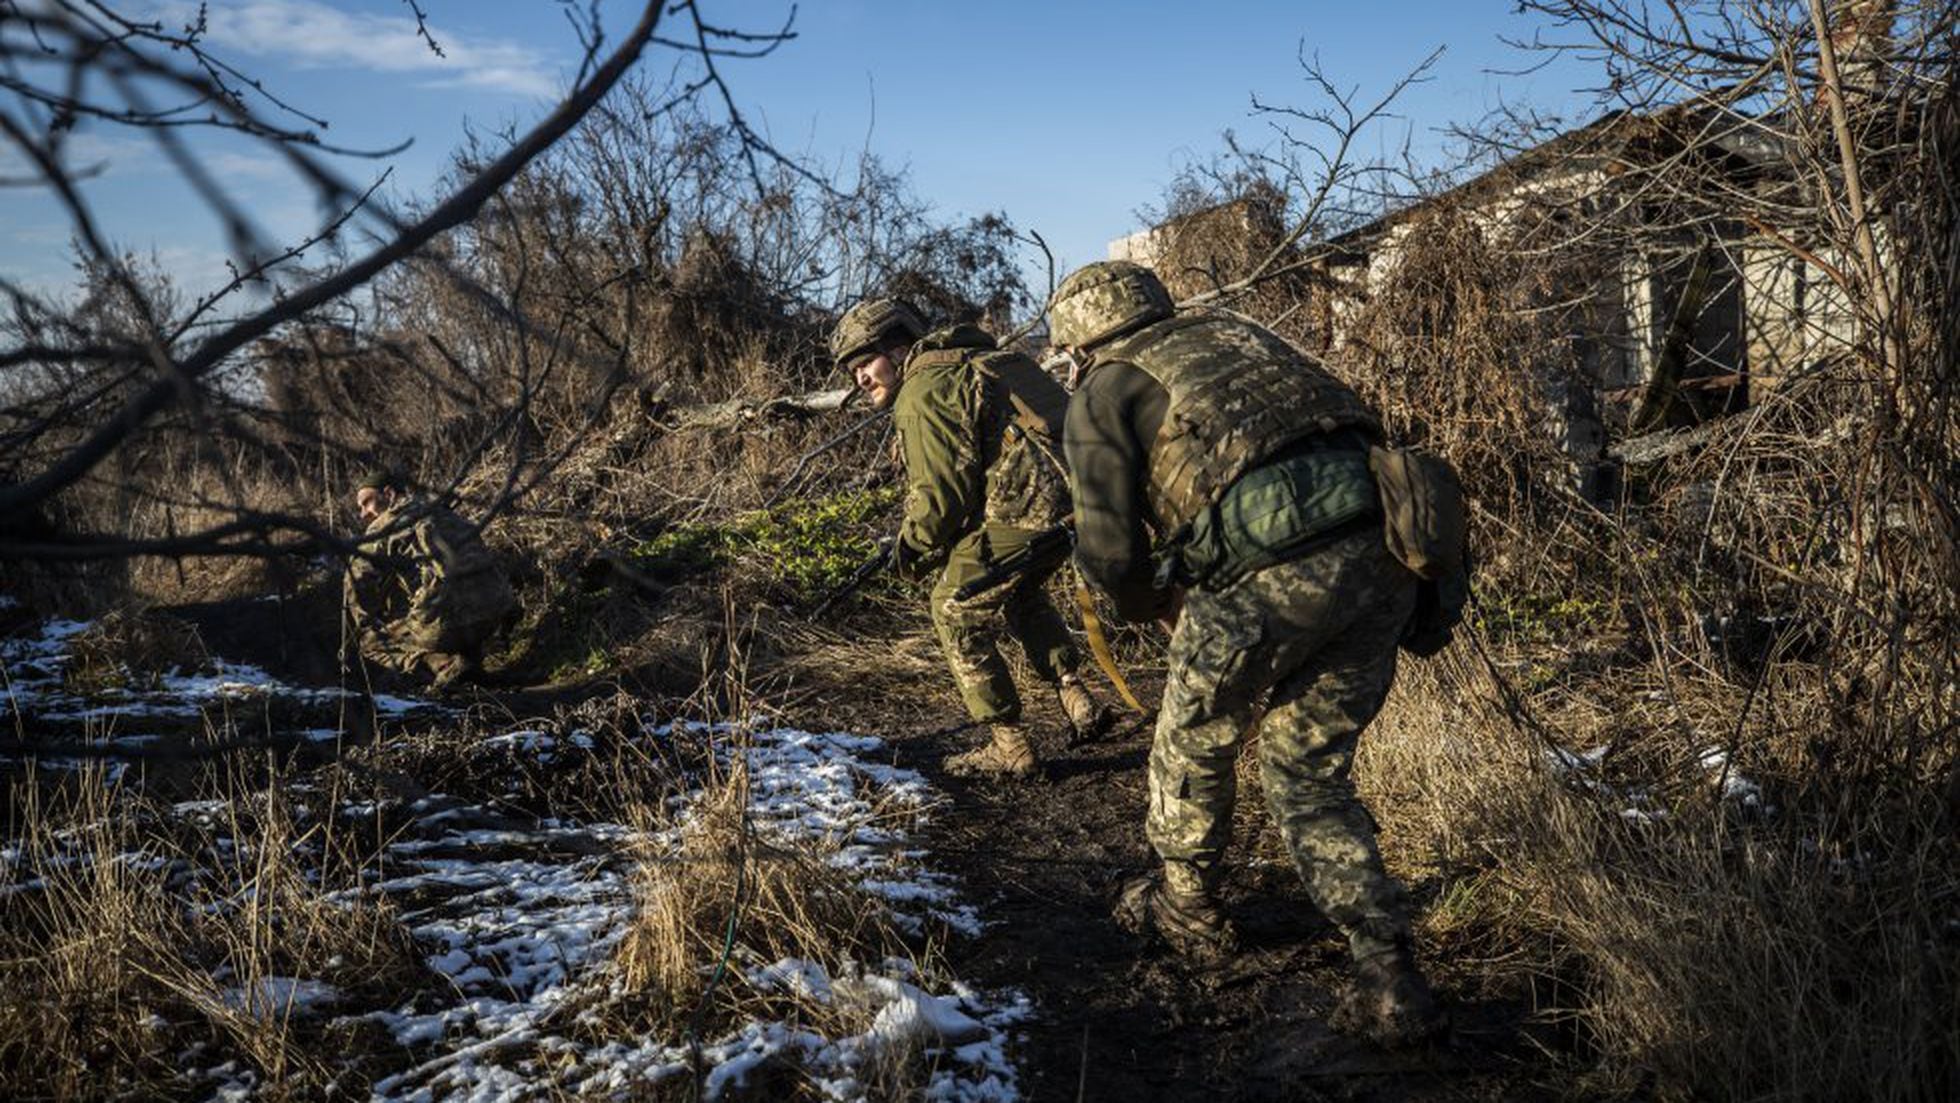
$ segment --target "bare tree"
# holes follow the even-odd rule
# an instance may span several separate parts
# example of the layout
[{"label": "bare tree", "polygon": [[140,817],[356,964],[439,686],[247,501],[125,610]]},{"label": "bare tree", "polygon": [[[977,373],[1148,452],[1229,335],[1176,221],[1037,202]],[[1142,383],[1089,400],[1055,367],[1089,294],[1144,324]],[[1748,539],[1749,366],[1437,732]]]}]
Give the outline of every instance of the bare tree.
[{"label": "bare tree", "polygon": [[[0,558],[85,559],[145,554],[261,555],[347,548],[309,508],[269,508],[240,481],[243,457],[278,466],[319,462],[322,448],[356,461],[375,454],[301,419],[279,418],[245,353],[301,320],[316,350],[322,321],[351,353],[364,315],[352,294],[408,262],[442,271],[458,293],[521,332],[562,330],[568,319],[531,320],[513,298],[445,260],[445,239],[508,201],[507,188],[592,112],[651,49],[666,51],[691,73],[648,110],[655,117],[714,96],[753,175],[787,162],[744,122],[720,70],[728,58],[764,56],[791,36],[788,26],[757,33],[715,25],[692,3],[647,5],[617,43],[609,43],[596,6],[566,8],[584,51],[576,80],[541,120],[462,165],[441,197],[409,212],[394,211],[377,193],[381,179],[356,184],[335,162],[392,152],[334,147],[321,138],[327,120],[295,104],[213,46],[209,11],[182,27],[88,2],[0,3],[0,132],[31,175],[9,185],[43,190],[64,208],[98,308],[77,311],[12,279],[0,279],[3,458],[0,462]],[[227,229],[232,278],[193,299],[145,271],[109,239],[81,186],[91,169],[77,158],[72,137],[83,126],[120,130],[144,136]],[[248,139],[278,158],[333,216],[303,242],[275,244],[206,163],[197,136],[210,131]],[[479,409],[466,455],[500,449],[514,458],[505,490],[515,487],[525,408],[536,392],[536,379],[508,393],[463,395]],[[207,458],[200,480],[131,479],[131,457],[156,454],[166,438],[176,442],[162,452]],[[103,493],[125,501],[133,491],[156,509],[100,509]],[[442,50],[420,7],[411,3],[417,33],[432,51]],[[431,382],[469,388],[465,371]],[[354,401],[386,403],[386,394],[371,391]]]}]

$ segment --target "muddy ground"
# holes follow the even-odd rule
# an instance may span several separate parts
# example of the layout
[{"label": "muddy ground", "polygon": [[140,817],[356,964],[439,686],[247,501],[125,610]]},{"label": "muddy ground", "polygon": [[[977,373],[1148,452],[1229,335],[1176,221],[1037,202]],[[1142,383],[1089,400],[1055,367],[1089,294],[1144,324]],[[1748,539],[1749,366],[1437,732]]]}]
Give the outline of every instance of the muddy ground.
[{"label": "muddy ground", "polygon": [[[797,673],[796,711],[783,718],[815,730],[830,726],[884,736],[898,764],[920,770],[953,799],[924,832],[936,866],[959,876],[989,927],[981,938],[947,946],[952,971],[979,986],[1025,990],[1039,1010],[1019,1055],[1024,1095],[1032,1100],[1513,1100],[1555,1097],[1557,1038],[1531,1021],[1521,997],[1484,991],[1475,963],[1435,959],[1434,946],[1421,948],[1454,1023],[1448,1041],[1419,1051],[1391,1052],[1332,1031],[1327,1022],[1345,972],[1343,940],[1314,910],[1264,819],[1255,773],[1244,773],[1226,903],[1244,938],[1244,950],[1229,961],[1191,962],[1121,931],[1109,916],[1119,882],[1153,867],[1142,826],[1151,716],[1126,712],[1105,741],[1072,749],[1061,746],[1061,714],[1047,701],[1030,701],[1031,719],[1048,760],[1042,780],[1005,782],[967,781],[944,774],[942,760],[982,738],[977,731],[948,731],[964,718],[944,674],[916,665],[897,693],[885,678],[869,696],[862,681],[841,670],[833,684],[812,684],[807,667]],[[325,638],[292,632],[294,609],[230,603],[176,610],[195,625],[212,652],[258,655],[275,675],[319,675]],[[475,690],[477,706],[522,714],[624,690],[657,699],[672,688],[630,673],[585,684]],[[1147,705],[1161,689],[1161,671],[1141,670],[1135,690]],[[1420,907],[1435,897],[1437,884],[1410,885]],[[919,651],[931,645],[911,639],[893,645]],[[768,671],[755,673],[767,704]]]},{"label": "muddy ground", "polygon": [[[941,867],[965,877],[970,897],[994,926],[956,962],[959,973],[980,984],[1022,986],[1043,1012],[1028,1034],[1023,1083],[1031,1099],[1186,1100],[1428,1100],[1552,1098],[1552,1092],[1533,1086],[1544,1062],[1528,1039],[1522,1003],[1481,997],[1469,972],[1430,962],[1454,1022],[1447,1043],[1415,1052],[1390,1052],[1335,1032],[1326,1023],[1345,973],[1344,942],[1308,901],[1264,819],[1254,778],[1244,777],[1226,905],[1242,933],[1244,950],[1228,961],[1197,962],[1142,943],[1115,926],[1109,915],[1120,881],[1155,864],[1142,835],[1149,724],[1133,714],[1113,740],[1072,750],[1053,747],[1044,781],[1006,784],[967,783],[937,774],[937,760],[968,737],[899,741],[901,762],[931,774],[958,802],[928,835]],[[1156,686],[1138,686],[1140,700],[1149,701]]]}]

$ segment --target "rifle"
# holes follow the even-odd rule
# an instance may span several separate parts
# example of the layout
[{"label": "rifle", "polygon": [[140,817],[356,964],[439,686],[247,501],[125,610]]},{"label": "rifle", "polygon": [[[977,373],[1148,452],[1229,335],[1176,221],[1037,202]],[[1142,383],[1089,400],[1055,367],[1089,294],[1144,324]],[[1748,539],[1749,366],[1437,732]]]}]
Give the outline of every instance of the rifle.
[{"label": "rifle", "polygon": [[[955,600],[966,601],[997,586],[1010,582],[1027,572],[1047,565],[1068,554],[1074,545],[1075,532],[1072,519],[1041,531],[1019,550],[1001,559],[982,575],[955,590]],[[1086,586],[1078,583],[1076,590],[1078,605],[1094,659],[1131,710],[1144,712],[1117,666]]]},{"label": "rifle", "polygon": [[809,618],[813,620],[820,618],[834,605],[854,593],[887,567],[893,554],[894,541],[890,538],[880,540],[878,551],[855,569],[847,579],[810,611]]},{"label": "rifle", "polygon": [[1056,562],[1065,557],[1073,545],[1075,535],[1072,522],[1066,521],[1041,531],[1018,550],[1000,559],[982,575],[960,586],[954,593],[955,600],[965,601],[1011,581],[1030,571]]}]

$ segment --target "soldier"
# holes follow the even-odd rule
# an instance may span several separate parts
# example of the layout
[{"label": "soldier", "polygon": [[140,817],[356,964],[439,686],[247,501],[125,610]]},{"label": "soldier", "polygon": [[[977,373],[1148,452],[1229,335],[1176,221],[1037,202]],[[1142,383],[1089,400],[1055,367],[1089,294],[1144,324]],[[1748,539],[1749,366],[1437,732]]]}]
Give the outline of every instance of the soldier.
[{"label": "soldier", "polygon": [[1367,448],[1381,434],[1376,417],[1349,389],[1273,333],[1227,312],[1176,312],[1165,288],[1147,267],[1114,261],[1088,265],[1062,282],[1050,307],[1051,341],[1072,359],[1080,382],[1066,413],[1065,450],[1076,495],[1079,567],[1089,582],[1107,592],[1123,620],[1174,619],[1167,680],[1149,764],[1148,837],[1162,860],[1162,873],[1124,886],[1118,920],[1186,951],[1230,952],[1236,936],[1215,898],[1235,800],[1235,761],[1265,698],[1259,750],[1267,804],[1314,903],[1347,936],[1356,971],[1335,1022],[1393,1044],[1425,1038],[1442,1020],[1412,953],[1405,894],[1382,867],[1372,820],[1354,791],[1349,771],[1359,735],[1381,706],[1394,676],[1397,646],[1416,602],[1417,578],[1387,552]]},{"label": "soldier", "polygon": [[928,332],[919,311],[901,299],[874,299],[846,312],[831,337],[830,351],[877,408],[893,408],[909,488],[893,552],[894,569],[911,577],[940,568],[929,602],[932,621],[970,718],[991,728],[990,743],[946,760],[951,773],[1026,776],[1036,771],[1039,760],[1024,726],[1020,698],[999,646],[1003,635],[1017,639],[1039,677],[1055,688],[1075,739],[1100,737],[1110,718],[1077,677],[1079,657],[1065,623],[1044,592],[1044,584],[1067,555],[963,602],[954,593],[1044,530],[1067,519],[1070,508],[1058,443],[1068,395],[1025,355],[998,349],[995,340],[972,324]]},{"label": "soldier", "polygon": [[361,544],[366,555],[352,560],[345,582],[345,604],[356,631],[360,655],[368,661],[405,675],[431,675],[433,688],[441,689],[481,673],[483,645],[515,606],[511,588],[476,529],[452,511],[411,494],[400,476],[377,471],[360,482],[354,499],[365,528]]}]

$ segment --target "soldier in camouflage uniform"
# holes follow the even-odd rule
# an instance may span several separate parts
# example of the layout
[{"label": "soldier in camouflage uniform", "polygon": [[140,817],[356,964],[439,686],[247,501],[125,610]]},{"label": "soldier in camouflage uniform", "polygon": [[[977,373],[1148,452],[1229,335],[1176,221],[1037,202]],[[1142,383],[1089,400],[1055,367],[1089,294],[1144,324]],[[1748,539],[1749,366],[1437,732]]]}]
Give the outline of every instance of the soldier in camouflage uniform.
[{"label": "soldier in camouflage uniform", "polygon": [[1129,621],[1175,616],[1165,689],[1150,760],[1147,835],[1163,861],[1162,877],[1131,882],[1119,902],[1118,919],[1187,950],[1230,950],[1235,936],[1214,896],[1231,827],[1237,753],[1256,723],[1265,800],[1315,904],[1346,936],[1357,968],[1339,1020],[1389,1043],[1409,1041],[1433,1032],[1441,1021],[1411,952],[1405,892],[1381,865],[1372,820],[1355,793],[1349,773],[1359,734],[1382,706],[1395,672],[1397,647],[1415,605],[1417,578],[1387,552],[1367,448],[1381,433],[1375,417],[1349,389],[1271,332],[1227,312],[1177,311],[1155,273],[1125,261],[1090,265],[1064,280],[1051,307],[1051,340],[1074,360],[1080,382],[1068,409],[1064,441],[1078,508],[1078,566]]},{"label": "soldier in camouflage uniform", "polygon": [[894,568],[909,576],[940,568],[930,599],[932,621],[969,715],[992,730],[989,744],[946,760],[953,773],[1026,776],[1038,769],[1037,755],[1023,724],[1020,698],[1000,646],[1004,636],[1017,639],[1040,679],[1054,687],[1076,739],[1095,738],[1110,720],[1076,675],[1079,657],[1065,623],[1043,589],[1066,555],[963,602],[954,592],[1070,515],[1070,505],[1059,453],[1059,435],[1068,395],[1027,356],[1004,350],[976,326],[958,325],[928,333],[919,311],[902,300],[876,298],[847,311],[831,337],[831,352],[878,408],[892,408],[905,466],[908,491],[893,553]]},{"label": "soldier in camouflage uniform", "polygon": [[390,473],[376,473],[363,480],[356,494],[356,507],[366,524],[361,544],[367,555],[351,561],[345,582],[345,606],[354,625],[359,651],[366,661],[409,676],[428,675],[438,689],[481,673],[483,645],[514,607],[513,592],[476,528],[451,511],[410,494],[404,482]]}]

